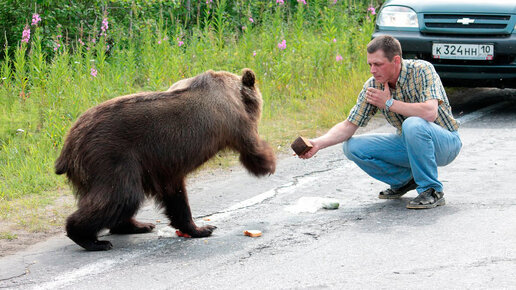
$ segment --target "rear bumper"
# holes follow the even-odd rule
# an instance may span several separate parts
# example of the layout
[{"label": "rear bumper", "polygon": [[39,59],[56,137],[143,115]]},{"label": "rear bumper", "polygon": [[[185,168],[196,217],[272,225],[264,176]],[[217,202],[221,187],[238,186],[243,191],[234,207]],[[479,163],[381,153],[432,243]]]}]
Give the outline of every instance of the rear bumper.
[{"label": "rear bumper", "polygon": [[[507,36],[492,36],[494,37],[467,35],[427,35],[423,34],[418,31],[376,31],[372,37],[388,34],[398,39],[402,45],[403,57],[408,59],[412,58],[423,59],[432,63],[445,85],[454,86],[480,86],[507,87],[516,88],[516,34],[512,34]],[[471,44],[480,43],[485,43],[494,44],[494,59],[489,61],[447,60],[432,58],[432,44],[435,42],[443,42]]]}]

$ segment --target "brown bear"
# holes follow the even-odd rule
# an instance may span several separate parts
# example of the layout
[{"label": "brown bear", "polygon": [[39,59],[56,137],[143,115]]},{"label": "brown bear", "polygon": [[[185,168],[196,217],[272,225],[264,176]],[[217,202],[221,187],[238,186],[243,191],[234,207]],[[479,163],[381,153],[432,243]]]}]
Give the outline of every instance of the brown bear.
[{"label": "brown bear", "polygon": [[205,237],[211,235],[214,226],[197,227],[193,221],[185,187],[185,177],[224,148],[230,148],[240,153],[240,161],[247,170],[257,176],[274,173],[276,160],[272,148],[258,136],[258,128],[262,107],[262,96],[255,82],[255,75],[252,70],[244,69],[241,77],[228,72],[209,71],[194,77],[176,82],[169,90],[162,92],[144,92],[115,98],[104,102],[88,110],[80,116],[69,132],[60,155],[55,164],[55,174],[66,174],[74,189],[78,200],[78,208],[67,220],[66,229],[68,237],[87,250],[107,250],[112,248],[110,241],[99,241],[97,237],[100,230],[106,228],[115,234],[147,233],[153,230],[154,224],[137,222],[134,217],[146,196],[154,198],[165,211],[171,226],[192,237]]}]

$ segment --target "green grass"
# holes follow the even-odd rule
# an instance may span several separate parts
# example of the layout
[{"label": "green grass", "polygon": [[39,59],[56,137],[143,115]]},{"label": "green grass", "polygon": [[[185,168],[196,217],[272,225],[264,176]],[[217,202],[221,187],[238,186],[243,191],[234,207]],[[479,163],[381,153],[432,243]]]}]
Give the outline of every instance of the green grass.
[{"label": "green grass", "polygon": [[0,232],[0,240],[7,240],[11,241],[17,239],[18,237],[17,235],[9,232]]},{"label": "green grass", "polygon": [[[364,82],[369,76],[365,56],[365,48],[373,28],[373,22],[366,20],[365,11],[351,15],[340,4],[321,10],[320,22],[313,24],[306,23],[302,8],[287,16],[278,12],[263,15],[258,27],[250,23],[242,32],[234,31],[221,15],[215,15],[204,29],[193,29],[188,32],[168,27],[160,23],[149,25],[136,36],[126,36],[121,28],[111,27],[108,33],[109,42],[103,37],[84,46],[70,47],[64,44],[52,55],[45,54],[40,47],[43,37],[54,37],[36,29],[30,41],[11,48],[14,56],[10,58],[6,47],[4,60],[0,62],[0,189],[1,219],[11,219],[19,207],[27,209],[42,207],[59,196],[47,193],[67,186],[64,178],[53,173],[53,166],[67,131],[80,114],[90,107],[113,97],[141,91],[165,90],[176,81],[196,75],[209,69],[230,71],[238,74],[245,67],[255,70],[264,99],[263,116],[259,132],[280,153],[288,152],[290,143],[297,135],[314,136],[322,133],[334,124],[345,118]],[[234,153],[222,152],[208,166],[225,167],[235,164],[237,159]],[[15,216],[23,226],[33,227],[28,216]],[[286,39],[287,49],[280,50],[277,44]],[[9,239],[9,233],[2,233],[2,239]],[[92,69],[97,70],[97,76],[91,76]],[[342,61],[336,61],[337,55],[342,56]],[[177,45],[180,39],[184,45]]]}]

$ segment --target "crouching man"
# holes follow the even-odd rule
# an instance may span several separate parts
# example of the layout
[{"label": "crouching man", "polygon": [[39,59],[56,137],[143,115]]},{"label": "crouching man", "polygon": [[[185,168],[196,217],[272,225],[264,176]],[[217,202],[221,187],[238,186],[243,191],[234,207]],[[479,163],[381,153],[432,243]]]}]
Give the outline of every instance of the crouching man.
[{"label": "crouching man", "polygon": [[[453,118],[451,108],[441,81],[432,64],[422,60],[403,60],[401,46],[398,40],[390,36],[381,36],[372,40],[367,47],[367,59],[372,77],[366,81],[357,99],[356,105],[352,108],[346,120],[337,124],[324,135],[310,140],[314,148],[299,157],[305,159],[311,158],[321,149],[343,142],[343,150],[345,155],[369,175],[378,180],[387,183],[390,187],[379,193],[379,199],[396,199],[416,188],[419,195],[407,204],[408,209],[427,209],[445,204],[443,185],[438,179],[438,166],[445,166],[454,160],[459,153],[462,145],[458,132],[459,123]],[[379,109],[391,125],[397,128],[397,134],[367,134],[353,137],[359,126],[365,126],[371,118]]]}]

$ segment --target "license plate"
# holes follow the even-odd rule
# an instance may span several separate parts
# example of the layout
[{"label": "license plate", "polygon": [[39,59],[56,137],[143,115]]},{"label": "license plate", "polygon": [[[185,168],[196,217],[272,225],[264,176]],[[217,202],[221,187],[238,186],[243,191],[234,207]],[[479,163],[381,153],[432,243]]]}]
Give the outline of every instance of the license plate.
[{"label": "license plate", "polygon": [[494,56],[494,44],[463,44],[441,43],[433,43],[432,52],[433,58],[442,59],[457,59],[480,60],[492,60]]}]

